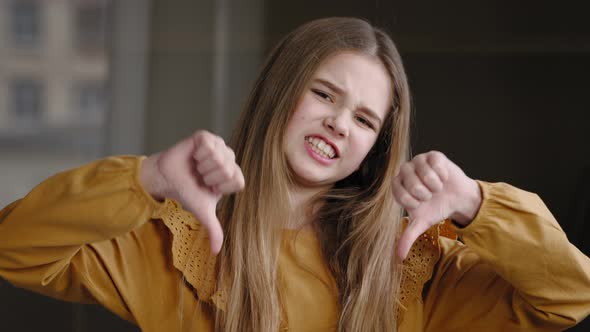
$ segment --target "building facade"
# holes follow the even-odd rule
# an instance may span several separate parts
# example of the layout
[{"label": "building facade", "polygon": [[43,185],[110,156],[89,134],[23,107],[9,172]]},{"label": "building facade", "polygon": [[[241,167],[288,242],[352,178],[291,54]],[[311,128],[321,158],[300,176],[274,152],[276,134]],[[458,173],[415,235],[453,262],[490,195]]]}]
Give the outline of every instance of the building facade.
[{"label": "building facade", "polygon": [[99,128],[104,121],[107,105],[106,85],[108,72],[107,35],[107,16],[108,3],[104,0],[54,0],[50,1],[34,0],[0,0],[0,140],[33,139],[69,130]]}]

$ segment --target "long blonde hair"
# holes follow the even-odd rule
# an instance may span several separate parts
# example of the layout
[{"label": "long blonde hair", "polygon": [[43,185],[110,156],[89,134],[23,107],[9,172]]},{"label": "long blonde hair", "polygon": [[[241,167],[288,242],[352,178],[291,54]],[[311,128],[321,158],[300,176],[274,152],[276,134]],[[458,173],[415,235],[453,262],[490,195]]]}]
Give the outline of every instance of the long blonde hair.
[{"label": "long blonde hair", "polygon": [[226,236],[224,245],[218,257],[219,281],[228,287],[226,311],[216,310],[216,330],[277,332],[281,323],[281,302],[277,287],[277,262],[280,249],[281,229],[289,217],[288,190],[291,184],[290,172],[283,150],[283,135],[292,112],[312,76],[322,61],[338,52],[349,51],[372,56],[380,60],[388,72],[394,87],[392,105],[374,146],[356,172],[338,182],[325,194],[315,199],[322,205],[315,215],[317,233],[322,246],[322,253],[338,284],[341,315],[338,324],[340,331],[395,331],[401,273],[400,263],[394,254],[402,217],[402,209],[394,202],[391,183],[400,166],[409,156],[410,96],[406,77],[399,54],[387,34],[358,18],[326,18],[309,22],[290,33],[277,45],[266,60],[243,110],[231,143],[246,180],[245,192],[225,197],[219,205],[218,215]]}]

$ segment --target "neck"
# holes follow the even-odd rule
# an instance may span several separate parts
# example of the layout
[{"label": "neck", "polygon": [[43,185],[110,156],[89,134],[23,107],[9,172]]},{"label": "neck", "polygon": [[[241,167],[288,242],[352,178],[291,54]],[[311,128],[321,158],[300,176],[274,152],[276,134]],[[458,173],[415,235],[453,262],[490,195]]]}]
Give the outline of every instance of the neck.
[{"label": "neck", "polygon": [[289,192],[290,200],[290,224],[286,227],[289,229],[295,229],[311,227],[313,219],[313,211],[311,209],[312,198],[320,192],[327,190],[327,188],[293,186]]}]

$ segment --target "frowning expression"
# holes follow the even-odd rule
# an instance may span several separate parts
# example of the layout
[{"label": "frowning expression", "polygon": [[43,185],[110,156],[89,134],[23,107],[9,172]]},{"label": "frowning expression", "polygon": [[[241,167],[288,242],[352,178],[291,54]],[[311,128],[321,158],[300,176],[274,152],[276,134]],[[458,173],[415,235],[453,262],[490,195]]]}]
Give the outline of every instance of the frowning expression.
[{"label": "frowning expression", "polygon": [[383,65],[377,58],[359,53],[343,52],[329,57],[321,64],[308,83],[289,121],[284,139],[286,157],[299,186],[323,186],[330,185],[352,174],[360,165],[374,144],[391,105],[392,95],[392,84],[387,71]]}]

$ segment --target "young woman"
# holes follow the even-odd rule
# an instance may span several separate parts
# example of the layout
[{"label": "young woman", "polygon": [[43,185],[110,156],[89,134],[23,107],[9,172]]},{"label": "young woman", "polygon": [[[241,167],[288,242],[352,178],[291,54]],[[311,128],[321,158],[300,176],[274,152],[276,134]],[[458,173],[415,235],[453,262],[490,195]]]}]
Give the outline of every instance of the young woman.
[{"label": "young woman", "polygon": [[324,331],[559,331],[577,323],[590,312],[590,260],[569,243],[560,227],[538,196],[507,185],[473,180],[443,154],[433,151],[409,158],[410,95],[401,60],[389,36],[362,20],[349,18],[327,18],[303,25],[283,39],[269,56],[245,106],[230,148],[217,136],[200,130],[167,150],[149,157],[115,156],[53,176],[0,212],[0,276],[18,286],[64,300],[99,303],[146,331]]}]

